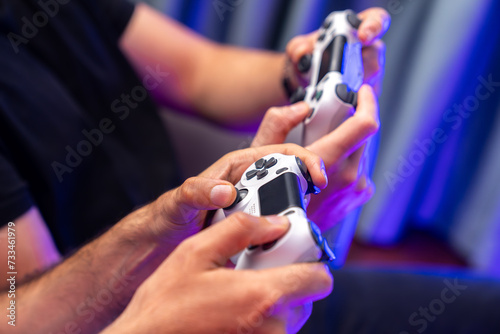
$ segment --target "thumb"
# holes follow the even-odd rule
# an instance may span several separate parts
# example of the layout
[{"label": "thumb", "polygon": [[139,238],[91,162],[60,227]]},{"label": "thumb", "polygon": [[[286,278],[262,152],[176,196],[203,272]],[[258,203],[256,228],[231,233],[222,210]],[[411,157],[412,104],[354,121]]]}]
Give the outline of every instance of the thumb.
[{"label": "thumb", "polygon": [[200,210],[213,210],[231,205],[236,196],[236,189],[230,182],[202,177],[191,177],[184,182],[181,186],[163,195],[159,200],[159,205],[163,214],[162,218],[174,223],[185,224],[193,219],[197,215]]},{"label": "thumb", "polygon": [[309,112],[309,107],[305,102],[300,102],[290,106],[278,107],[270,108],[266,113],[263,119],[251,146],[254,147],[277,144],[282,144],[291,130],[301,122],[302,122]]},{"label": "thumb", "polygon": [[266,243],[277,239],[284,235],[289,227],[289,222],[287,218],[282,216],[256,217],[241,212],[237,212],[226,219],[215,225],[213,225],[182,243],[179,251],[189,253],[197,260],[190,262],[194,270],[201,270],[212,269],[218,267],[224,267],[230,257],[238,253],[250,245],[257,245]]}]

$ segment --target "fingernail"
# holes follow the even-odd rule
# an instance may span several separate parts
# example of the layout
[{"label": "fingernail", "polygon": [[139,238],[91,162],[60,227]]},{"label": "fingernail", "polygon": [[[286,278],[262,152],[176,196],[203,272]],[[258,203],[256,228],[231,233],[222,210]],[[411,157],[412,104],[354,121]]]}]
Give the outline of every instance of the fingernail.
[{"label": "fingernail", "polygon": [[277,225],[288,225],[289,223],[289,221],[287,217],[283,216],[269,216],[265,218],[272,224]]},{"label": "fingernail", "polygon": [[324,178],[325,178],[326,184],[327,187],[328,183],[328,178],[325,167],[323,166],[321,170],[322,173]]},{"label": "fingernail", "polygon": [[213,205],[220,207],[225,207],[231,204],[232,203],[228,203],[232,200],[232,195],[234,187],[229,185],[216,185],[211,191],[210,195],[210,199]]}]

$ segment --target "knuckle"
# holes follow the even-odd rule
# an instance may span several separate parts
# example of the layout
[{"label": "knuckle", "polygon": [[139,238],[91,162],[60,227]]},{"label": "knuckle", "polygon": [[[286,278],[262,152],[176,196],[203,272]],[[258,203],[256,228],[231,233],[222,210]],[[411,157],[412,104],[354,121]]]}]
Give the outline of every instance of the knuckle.
[{"label": "knuckle", "polygon": [[243,212],[234,212],[229,218],[233,221],[232,224],[243,230],[248,230],[250,229],[252,216],[249,215]]},{"label": "knuckle", "polygon": [[179,189],[179,195],[183,198],[185,198],[191,196],[192,192],[192,189],[196,183],[196,177],[191,177],[187,179],[186,179]]},{"label": "knuckle", "polygon": [[184,254],[189,254],[192,256],[197,257],[198,254],[202,254],[204,253],[203,248],[204,248],[202,244],[195,238],[189,238],[185,240],[178,246],[179,253]]},{"label": "knuckle", "polygon": [[276,107],[273,107],[269,109],[266,116],[267,120],[270,124],[281,123],[279,122],[282,117],[282,113],[280,108]]},{"label": "knuckle", "polygon": [[302,148],[302,147],[296,144],[292,143],[287,143],[282,145],[284,146],[284,147],[287,152],[296,152],[303,149]]},{"label": "knuckle", "polygon": [[377,119],[374,118],[366,115],[366,116],[361,117],[358,119],[360,128],[361,128],[363,132],[370,134],[373,134],[379,131],[380,125]]}]

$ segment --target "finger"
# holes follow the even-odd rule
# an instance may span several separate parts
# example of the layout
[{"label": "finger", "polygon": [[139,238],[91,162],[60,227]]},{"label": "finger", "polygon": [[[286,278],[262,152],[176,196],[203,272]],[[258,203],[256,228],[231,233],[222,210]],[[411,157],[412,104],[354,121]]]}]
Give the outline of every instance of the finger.
[{"label": "finger", "polygon": [[327,169],[328,169],[342,158],[349,156],[364,143],[367,139],[375,134],[379,128],[378,104],[372,88],[367,85],[363,85],[358,93],[358,106],[353,116],[349,118],[336,129],[327,135],[326,135],[306,148],[322,157]]},{"label": "finger", "polygon": [[279,293],[279,299],[281,304],[292,308],[298,306],[324,298],[330,294],[333,288],[333,278],[327,266],[320,263],[300,263],[281,267],[262,270],[260,275],[268,281],[273,290]]},{"label": "finger", "polygon": [[298,36],[291,40],[287,46],[286,50],[287,56],[291,59],[292,63],[296,66],[302,57],[313,52],[315,43],[316,43],[319,34],[318,30],[313,32],[306,35],[302,35]]},{"label": "finger", "polygon": [[159,198],[157,202],[157,209],[162,211],[162,219],[175,223],[187,224],[200,210],[212,210],[225,207],[231,205],[236,197],[236,190],[230,182],[202,177],[193,177],[188,179],[179,187]]},{"label": "finger", "polygon": [[380,90],[382,83],[384,73],[385,63],[385,55],[386,49],[385,44],[382,40],[377,40],[371,45],[367,47],[363,48],[362,53],[363,57],[364,75],[364,83],[371,85],[378,96],[381,93]]},{"label": "finger", "polygon": [[358,30],[358,36],[363,45],[369,45],[375,40],[381,37],[386,33],[390,26],[391,18],[388,12],[382,8],[376,7],[374,8],[370,8],[366,10],[359,13],[358,16],[362,21],[362,22]]},{"label": "finger", "polygon": [[266,113],[252,143],[251,147],[262,146],[276,144],[280,144],[284,142],[289,132],[305,118],[309,112],[309,106],[304,102],[300,102],[290,106],[278,107],[270,108]]},{"label": "finger", "polygon": [[314,184],[319,188],[323,189],[327,186],[328,182],[326,174],[325,166],[322,159],[316,154],[300,146],[293,144],[283,144],[279,145],[270,145],[250,148],[229,153],[206,170],[200,175],[205,177],[226,180],[234,184],[240,180],[242,175],[249,166],[256,161],[265,156],[271,154],[278,153],[286,155],[294,155],[300,158],[305,164],[310,174]]},{"label": "finger", "polygon": [[197,235],[187,240],[181,245],[181,249],[188,249],[190,253],[196,260],[191,262],[193,266],[192,270],[203,270],[224,267],[228,259],[232,256],[240,252],[251,244],[256,245],[276,240],[285,234],[289,227],[289,220],[285,217],[272,216],[268,217],[256,217],[241,212],[237,212],[219,223],[211,226]]},{"label": "finger", "polygon": [[364,144],[356,150],[342,162],[339,166],[337,177],[333,178],[332,184],[330,186],[335,189],[342,189],[353,186],[358,183],[364,166],[361,165],[363,156],[365,149],[366,144]]}]

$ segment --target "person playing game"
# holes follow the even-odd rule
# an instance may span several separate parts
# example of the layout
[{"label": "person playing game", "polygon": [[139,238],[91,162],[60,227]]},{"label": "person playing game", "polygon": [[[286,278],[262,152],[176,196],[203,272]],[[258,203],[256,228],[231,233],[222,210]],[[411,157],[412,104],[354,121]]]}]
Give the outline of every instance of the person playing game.
[{"label": "person playing game", "polygon": [[[24,0],[3,2],[0,20],[5,38],[0,41],[1,93],[0,120],[0,208],[2,245],[8,234],[7,222],[14,222],[17,237],[16,258],[19,263],[17,293],[18,331],[97,333],[119,316],[139,286],[131,305],[115,325],[132,330],[130,321],[165,328],[162,307],[190,304],[178,313],[170,312],[173,320],[184,329],[196,328],[192,321],[178,316],[190,310],[198,314],[212,310],[225,298],[230,312],[225,319],[216,319],[213,330],[235,328],[239,316],[276,307],[267,330],[286,327],[295,332],[310,313],[309,302],[327,295],[331,288],[331,276],[321,264],[300,264],[257,273],[214,270],[226,258],[246,244],[278,237],[288,229],[285,219],[253,218],[240,213],[178,245],[201,230],[206,210],[228,206],[236,197],[233,185],[247,167],[259,157],[271,153],[295,154],[305,161],[318,186],[324,186],[328,176],[329,186],[310,207],[311,218],[326,229],[369,198],[374,189],[363,167],[365,143],[378,130],[378,109],[375,95],[383,72],[383,44],[379,39],[389,27],[389,17],[383,9],[370,9],[360,14],[359,36],[364,45],[365,86],[360,89],[357,113],[336,130],[304,149],[294,146],[266,146],[283,142],[290,129],[301,122],[310,110],[305,103],[268,109],[250,150],[228,154],[199,176],[170,191],[179,181],[169,139],[156,112],[156,105],[172,106],[225,125],[239,125],[258,121],[270,106],[286,104],[286,92],[282,86],[283,70],[293,86],[299,84],[298,61],[313,48],[317,35],[300,36],[290,42],[286,54],[240,49],[209,42],[143,4],[133,6],[124,1],[38,1]],[[243,281],[254,284],[254,290],[282,286],[276,300],[252,295]],[[303,284],[283,285],[280,278],[289,272],[298,274]],[[1,304],[9,300],[7,291],[0,296]],[[214,292],[211,300],[203,291]],[[2,330],[12,329],[2,321]],[[235,302],[247,309],[234,308]],[[164,284],[170,276],[172,285]],[[110,230],[96,238],[105,228]]]}]

